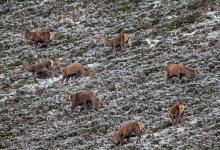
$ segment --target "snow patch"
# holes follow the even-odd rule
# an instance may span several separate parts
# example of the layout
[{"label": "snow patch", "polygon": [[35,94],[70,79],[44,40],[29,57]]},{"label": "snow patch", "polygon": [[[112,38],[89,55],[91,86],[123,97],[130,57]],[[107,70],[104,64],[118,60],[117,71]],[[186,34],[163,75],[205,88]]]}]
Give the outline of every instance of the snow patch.
[{"label": "snow patch", "polygon": [[61,75],[60,76],[55,78],[43,79],[39,80],[39,82],[34,84],[31,84],[25,85],[20,89],[25,89],[32,92],[35,92],[36,88],[46,88],[52,85],[56,82],[57,82],[62,78]]},{"label": "snow patch", "polygon": [[100,63],[94,63],[92,64],[88,64],[86,65],[90,68],[96,68],[100,66]]},{"label": "snow patch", "polygon": [[146,40],[147,44],[148,42],[149,48],[152,48],[156,46],[159,42],[159,40],[155,40],[148,38]]}]

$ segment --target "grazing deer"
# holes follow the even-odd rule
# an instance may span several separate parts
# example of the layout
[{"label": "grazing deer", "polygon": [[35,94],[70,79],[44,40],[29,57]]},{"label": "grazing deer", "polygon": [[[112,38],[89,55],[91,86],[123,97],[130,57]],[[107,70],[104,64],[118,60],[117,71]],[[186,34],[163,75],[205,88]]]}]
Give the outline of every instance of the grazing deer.
[{"label": "grazing deer", "polygon": [[31,41],[34,45],[36,49],[38,45],[38,43],[43,43],[48,45],[49,43],[53,38],[55,34],[53,33],[55,32],[43,31],[33,32],[27,29],[23,32],[23,34],[24,40],[27,41]]},{"label": "grazing deer", "polygon": [[112,38],[105,37],[107,36],[103,34],[102,37],[102,41],[105,47],[108,46],[108,47],[112,47],[114,50],[115,52],[116,47],[119,46],[120,46],[122,50],[127,42],[128,43],[129,38],[129,34],[123,33],[125,34],[119,34],[121,35],[110,37]]},{"label": "grazing deer", "polygon": [[94,69],[90,69],[87,67],[81,64],[77,63],[74,63],[70,64],[62,68],[62,82],[63,84],[65,80],[67,84],[70,77],[74,77],[74,75],[77,80],[80,76],[84,75],[83,76],[91,75],[89,74],[94,75],[95,75],[95,71]]},{"label": "grazing deer", "polygon": [[85,110],[87,110],[88,103],[90,105],[92,105],[92,108],[97,110],[98,109],[103,107],[103,103],[100,101],[98,99],[92,92],[85,91],[85,92],[70,93],[68,97],[70,102],[71,102],[71,111],[73,111],[77,106],[82,105],[83,105]]},{"label": "grazing deer", "polygon": [[52,75],[53,78],[54,76],[54,61],[49,59],[42,59],[41,61],[35,64],[28,64],[25,66],[28,71],[33,73],[34,75],[34,79],[36,82],[36,76],[40,74],[48,74],[48,73]]},{"label": "grazing deer", "polygon": [[130,121],[123,123],[121,127],[110,136],[112,137],[109,137],[105,135],[99,134],[100,135],[106,137],[108,139],[114,144],[118,146],[119,144],[121,145],[125,144],[124,139],[127,139],[127,143],[129,141],[130,137],[134,137],[136,136],[138,137],[136,141],[136,144],[140,143],[141,137],[141,135],[143,131],[144,127],[144,123],[140,121],[134,120],[130,120]]},{"label": "grazing deer", "polygon": [[180,79],[181,81],[183,76],[189,77],[193,77],[193,78],[198,76],[200,74],[199,70],[195,69],[196,70],[189,69],[191,68],[186,67],[182,64],[168,64],[166,70],[167,68],[167,81],[169,82],[171,78],[175,76],[178,77],[180,83]]},{"label": "grazing deer", "polygon": [[67,84],[69,79],[69,78],[73,76],[75,76],[76,79],[80,77],[81,75],[85,75],[85,69],[84,65],[76,63],[72,63],[74,64],[70,64],[62,68],[62,84],[65,80]]},{"label": "grazing deer", "polygon": [[171,107],[170,112],[169,114],[171,119],[172,123],[174,123],[178,124],[179,122],[183,117],[184,112],[185,108],[185,107],[182,101],[181,101],[177,103],[176,103]]}]

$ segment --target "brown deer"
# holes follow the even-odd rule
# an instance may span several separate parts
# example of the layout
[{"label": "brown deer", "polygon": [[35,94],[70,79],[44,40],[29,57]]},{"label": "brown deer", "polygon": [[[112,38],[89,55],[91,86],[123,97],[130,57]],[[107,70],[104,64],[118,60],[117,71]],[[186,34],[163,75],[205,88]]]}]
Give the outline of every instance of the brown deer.
[{"label": "brown deer", "polygon": [[196,70],[191,70],[193,69],[189,68],[182,64],[168,64],[166,69],[167,71],[167,81],[169,82],[171,78],[175,76],[178,77],[180,83],[181,80],[182,82],[182,77],[186,76],[187,77],[193,77],[193,78],[198,76],[200,74],[199,70],[195,69]]},{"label": "brown deer", "polygon": [[71,102],[71,111],[73,111],[77,106],[82,105],[83,105],[85,110],[87,110],[87,106],[90,105],[92,105],[92,108],[96,110],[103,107],[103,103],[100,101],[98,99],[92,92],[86,91],[84,92],[70,93],[68,97],[70,102]]},{"label": "brown deer", "polygon": [[70,77],[75,77],[77,80],[80,76],[84,75],[82,76],[87,76],[89,75],[94,76],[96,74],[95,69],[92,69],[88,67],[78,63],[74,63],[70,64],[62,68],[62,78],[61,80],[63,84],[65,80],[67,84]]},{"label": "brown deer", "polygon": [[52,75],[53,78],[54,76],[54,61],[49,59],[43,59],[39,62],[34,64],[27,64],[25,67],[28,71],[33,73],[34,75],[34,79],[36,82],[36,76],[40,74],[48,74],[48,73]]},{"label": "brown deer", "polygon": [[116,47],[119,46],[120,46],[122,50],[127,42],[128,42],[129,38],[129,34],[125,33],[123,34],[121,34],[117,36],[114,36],[110,38],[106,37],[107,36],[103,34],[102,37],[102,41],[105,47],[108,46],[108,47],[112,47],[115,52]]},{"label": "brown deer", "polygon": [[174,123],[178,124],[180,120],[182,120],[185,108],[184,103],[183,105],[183,101],[182,101],[175,103],[170,109],[170,113],[169,113],[172,123]]},{"label": "brown deer", "polygon": [[31,41],[34,45],[36,49],[38,45],[38,43],[43,43],[48,45],[53,38],[54,36],[54,32],[46,31],[48,30],[44,31],[33,32],[27,29],[23,32],[23,34],[24,40],[27,41]]},{"label": "brown deer", "polygon": [[124,139],[127,139],[127,143],[129,141],[130,137],[134,137],[136,136],[138,137],[136,141],[136,144],[140,143],[141,137],[141,135],[143,131],[144,127],[144,123],[140,121],[134,120],[130,120],[130,121],[123,123],[121,127],[111,135],[111,137],[106,136],[106,135],[101,134],[97,134],[103,136],[110,140],[113,144],[118,145],[120,144],[121,145],[125,144]]},{"label": "brown deer", "polygon": [[69,79],[69,78],[73,76],[75,76],[76,79],[80,77],[82,75],[86,75],[86,70],[84,65],[77,63],[72,63],[74,64],[70,64],[62,68],[62,84],[65,80],[67,84]]}]

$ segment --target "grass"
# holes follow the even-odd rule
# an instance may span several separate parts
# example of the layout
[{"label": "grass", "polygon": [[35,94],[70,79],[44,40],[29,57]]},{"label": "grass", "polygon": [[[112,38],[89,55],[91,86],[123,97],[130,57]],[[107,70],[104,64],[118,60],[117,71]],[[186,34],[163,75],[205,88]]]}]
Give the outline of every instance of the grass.
[{"label": "grass", "polygon": [[78,128],[80,133],[95,133],[93,134],[98,133],[104,131],[106,127],[105,125],[97,124],[93,125],[88,125],[80,126],[76,127]]},{"label": "grass", "polygon": [[196,128],[202,128],[203,126],[203,125],[202,121],[198,121],[196,124]]},{"label": "grass", "polygon": [[172,123],[169,121],[164,121],[164,122],[157,126],[152,128],[150,127],[152,129],[149,129],[153,132],[159,132],[157,131],[170,127],[168,126],[172,126]]},{"label": "grass", "polygon": [[170,22],[168,23],[167,28],[170,29],[180,28],[186,26],[184,25],[188,25],[197,22],[195,21],[199,21],[198,20],[201,15],[201,13],[197,11],[186,15],[181,16],[177,18],[175,18]]},{"label": "grass", "polygon": [[150,75],[151,73],[159,71],[159,69],[154,66],[153,67],[149,67],[144,69],[143,72],[146,76]]},{"label": "grass", "polygon": [[192,11],[194,11],[198,9],[198,7],[199,7],[197,2],[189,2],[187,6],[187,10]]}]

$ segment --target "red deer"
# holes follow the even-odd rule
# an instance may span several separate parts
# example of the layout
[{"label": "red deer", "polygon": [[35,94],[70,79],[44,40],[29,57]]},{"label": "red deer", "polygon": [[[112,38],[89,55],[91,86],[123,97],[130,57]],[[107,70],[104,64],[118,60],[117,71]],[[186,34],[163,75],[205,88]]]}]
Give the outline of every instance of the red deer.
[{"label": "red deer", "polygon": [[69,79],[69,78],[75,76],[76,79],[80,77],[82,75],[86,76],[89,75],[94,76],[96,73],[94,69],[90,69],[87,67],[81,64],[77,63],[72,63],[74,64],[70,64],[62,68],[62,84],[65,80],[67,84]]},{"label": "red deer", "polygon": [[111,137],[110,137],[100,134],[99,135],[103,136],[110,140],[110,141],[116,145],[121,145],[125,144],[124,139],[127,139],[127,143],[129,141],[130,137],[134,137],[136,136],[138,137],[136,141],[136,144],[140,143],[141,137],[141,135],[143,131],[144,127],[144,123],[140,121],[135,120],[131,120],[127,122],[126,122],[123,124],[122,125],[119,129],[112,134]]},{"label": "red deer", "polygon": [[193,70],[187,67],[186,67],[182,64],[168,64],[167,67],[167,81],[169,82],[172,77],[177,76],[179,80],[179,81],[183,79],[182,78],[183,76],[190,77],[197,77],[200,73],[197,69]]},{"label": "red deer", "polygon": [[40,74],[48,74],[48,73],[52,75],[53,78],[54,76],[54,61],[49,59],[42,59],[41,61],[35,64],[28,64],[25,66],[28,71],[33,73],[34,75],[34,80],[36,80],[36,76]]},{"label": "red deer", "polygon": [[102,35],[102,41],[104,45],[105,46],[112,47],[114,50],[115,51],[116,46],[120,46],[122,50],[127,42],[128,42],[129,38],[129,34],[123,33],[125,34],[121,34],[117,36],[112,36],[114,37],[109,38],[104,35]]},{"label": "red deer", "polygon": [[26,40],[28,40],[32,42],[34,45],[36,49],[38,45],[38,43],[43,43],[48,45],[51,40],[52,40],[54,36],[54,32],[44,31],[33,32],[27,29],[23,32],[24,40],[28,41]]},{"label": "red deer", "polygon": [[172,106],[170,110],[170,115],[169,113],[172,123],[179,123],[179,122],[183,117],[184,112],[185,108],[185,107],[182,101],[177,103],[176,103]]},{"label": "red deer", "polygon": [[70,93],[68,97],[71,103],[71,111],[73,111],[77,106],[82,105],[83,105],[85,110],[87,110],[87,107],[92,105],[92,108],[97,110],[98,109],[103,107],[103,103],[100,101],[98,99],[92,92],[85,91],[85,92]]},{"label": "red deer", "polygon": [[74,64],[70,64],[62,68],[62,83],[65,81],[68,83],[69,78],[73,76],[75,76],[75,78],[78,78],[82,75],[86,75],[87,71],[87,69],[88,68],[84,67],[84,65],[76,63],[72,63]]}]

